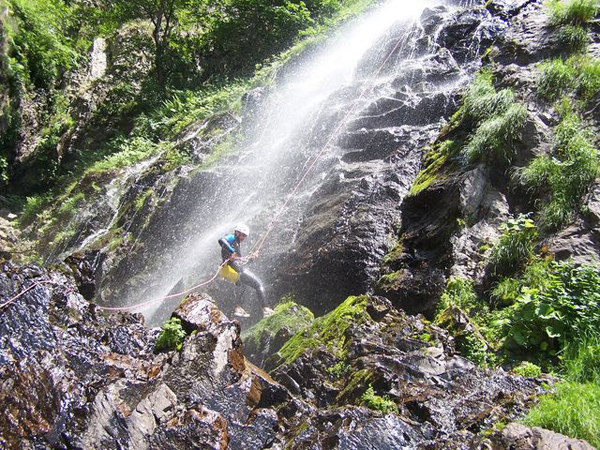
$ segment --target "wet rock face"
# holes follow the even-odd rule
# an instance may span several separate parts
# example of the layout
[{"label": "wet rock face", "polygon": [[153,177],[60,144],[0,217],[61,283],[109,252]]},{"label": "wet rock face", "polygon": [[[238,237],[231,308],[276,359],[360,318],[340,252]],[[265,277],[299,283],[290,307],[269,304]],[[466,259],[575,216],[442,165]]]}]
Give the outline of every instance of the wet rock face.
[{"label": "wet rock face", "polygon": [[[455,446],[447,448],[466,448],[480,429],[498,419],[512,417],[542,390],[534,382],[500,372],[484,373],[453,353],[453,342],[444,331],[397,311],[387,299],[374,297],[363,302],[362,319],[347,328],[342,346],[333,353],[328,344],[302,352],[297,359],[274,370],[274,379],[245,360],[238,322],[230,321],[206,295],[190,295],[175,312],[188,334],[181,350],[157,355],[153,350],[158,331],[145,328],[139,316],[128,314],[105,315],[82,299],[72,278],[33,267],[20,268],[5,262],[0,270],[0,291],[3,301],[28,287],[32,288],[0,311],[0,398],[7,412],[0,417],[0,445],[4,448],[62,448],[209,449],[308,448],[368,449],[429,448],[440,440]],[[381,400],[395,405],[396,413],[378,411]],[[365,400],[365,391],[371,385],[375,396]]]},{"label": "wet rock face", "polygon": [[394,260],[390,261],[388,268],[391,273],[389,282],[378,284],[377,291],[386,296],[398,306],[410,313],[421,313],[432,314],[437,300],[445,288],[447,273],[452,264],[452,249],[451,238],[458,228],[457,218],[461,217],[460,200],[460,179],[437,181],[429,188],[413,196],[407,197],[403,203],[403,223],[401,233],[404,251]]},{"label": "wet rock face", "polygon": [[[479,432],[501,418],[508,420],[522,412],[526,405],[544,390],[531,380],[509,375],[503,371],[484,372],[454,353],[453,341],[445,331],[424,323],[420,317],[406,315],[395,309],[389,301],[381,297],[369,297],[364,312],[369,317],[359,325],[349,327],[344,335],[345,340],[342,348],[328,349],[321,347],[307,351],[292,362],[281,366],[272,372],[274,378],[295,394],[321,409],[316,414],[292,427],[286,436],[292,436],[293,448],[305,446],[312,448],[438,448],[443,442],[449,448],[472,448]],[[365,393],[370,385],[380,401],[385,398],[397,408],[398,414],[383,413],[377,410],[378,403]]]},{"label": "wet rock face", "polygon": [[[447,6],[424,10],[419,26],[410,29],[400,26],[377,44],[378,51],[371,52],[359,65],[357,72],[368,76],[379,71],[395,75],[390,85],[378,88],[382,95],[366,103],[338,140],[342,162],[329,172],[328,180],[312,195],[294,243],[277,265],[283,269],[272,275],[276,296],[292,291],[318,315],[329,311],[349,295],[372,290],[383,257],[391,248],[401,216],[414,214],[424,210],[431,216],[424,219],[412,239],[419,239],[425,248],[417,254],[408,256],[412,270],[405,275],[403,292],[385,291],[411,312],[431,311],[431,299],[440,293],[445,285],[444,271],[451,263],[447,256],[438,257],[444,260],[429,270],[419,262],[430,257],[419,253],[443,254],[458,216],[453,197],[456,192],[450,187],[446,193],[435,192],[426,206],[405,197],[420,168],[422,152],[439,128],[443,119],[448,117],[456,110],[460,87],[477,67],[476,58],[507,25],[481,7],[455,11]],[[426,222],[438,214],[448,221],[435,230],[430,230]],[[389,54],[390,60],[382,67],[377,55]],[[447,198],[448,205],[443,207],[441,198]]]},{"label": "wet rock face", "polygon": [[184,449],[196,447],[217,449],[261,447],[273,436],[276,425],[273,412],[254,409],[260,402],[269,407],[268,396],[281,399],[281,390],[264,374],[247,366],[242,355],[238,323],[229,321],[206,297],[190,297],[178,313],[188,328],[196,331],[186,341],[181,352],[155,355],[153,349],[157,331],[145,328],[140,317],[129,314],[104,315],[80,297],[74,282],[66,276],[31,267],[21,269],[5,262],[0,273],[0,294],[4,300],[31,286],[30,290],[0,311],[0,398],[8,411],[0,419],[0,445],[6,449],[19,448],[26,442],[37,448],[153,448]]}]

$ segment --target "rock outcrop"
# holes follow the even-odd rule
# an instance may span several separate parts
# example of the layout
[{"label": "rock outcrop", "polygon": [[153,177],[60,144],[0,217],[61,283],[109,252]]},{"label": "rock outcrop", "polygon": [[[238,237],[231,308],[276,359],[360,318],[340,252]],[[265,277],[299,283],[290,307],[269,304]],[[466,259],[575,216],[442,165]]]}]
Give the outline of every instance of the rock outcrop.
[{"label": "rock outcrop", "polygon": [[[173,314],[180,320],[187,335],[179,352],[154,353],[157,330],[144,327],[141,316],[121,313],[109,315],[84,300],[71,277],[32,266],[20,267],[5,262],[0,273],[0,293],[5,302],[18,292],[25,292],[0,310],[0,397],[7,410],[0,420],[0,442],[3,448],[98,448],[173,449],[206,448],[216,449],[297,448],[386,449],[472,448],[479,432],[498,420],[511,420],[542,392],[539,380],[510,375],[502,371],[482,371],[454,353],[453,342],[447,333],[416,316],[407,316],[382,297],[351,297],[327,319],[318,319],[307,330],[296,335],[280,351],[281,364],[269,375],[245,360],[238,322],[229,320],[204,293],[189,296]],[[302,342],[291,358],[286,346],[298,338]]]}]

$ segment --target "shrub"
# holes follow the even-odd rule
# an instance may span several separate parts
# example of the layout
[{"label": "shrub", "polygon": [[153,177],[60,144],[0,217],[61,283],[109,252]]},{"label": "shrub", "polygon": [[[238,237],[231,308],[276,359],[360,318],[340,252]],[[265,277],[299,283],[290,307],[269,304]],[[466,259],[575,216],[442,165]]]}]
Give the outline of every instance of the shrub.
[{"label": "shrub", "polygon": [[534,351],[553,356],[579,337],[587,335],[600,327],[600,275],[594,266],[576,266],[571,262],[553,263],[549,264],[552,271],[544,285],[537,288],[526,288],[510,311],[508,332],[515,342],[530,352]]},{"label": "shrub", "polygon": [[505,224],[502,225],[503,233],[500,237],[498,242],[494,247],[490,256],[490,265],[494,274],[502,274],[513,273],[521,269],[526,263],[530,261],[534,254],[535,243],[537,236],[537,228],[532,220],[525,215],[519,215],[517,218],[511,219]]},{"label": "shrub", "polygon": [[366,406],[370,409],[381,412],[385,414],[392,413],[398,414],[398,408],[395,402],[386,395],[382,396],[377,395],[374,391],[372,385],[369,385],[368,389],[365,391],[361,397],[362,404]]},{"label": "shrub", "polygon": [[15,0],[9,0],[18,26],[12,37],[14,49],[11,55],[16,63],[26,70],[21,72],[25,79],[37,88],[53,88],[62,71],[74,67],[78,55],[72,43],[70,43],[64,32],[69,26],[69,8],[62,1],[46,0],[37,1]]},{"label": "shrub", "polygon": [[596,0],[550,0],[547,4],[550,15],[550,23],[555,26],[566,25],[584,25],[590,22],[595,17],[598,8]]},{"label": "shrub", "polygon": [[155,346],[155,351],[157,352],[177,350],[177,351],[181,350],[186,334],[182,327],[180,319],[173,317],[165,323],[157,339]]},{"label": "shrub", "polygon": [[600,383],[587,383],[583,384],[572,382],[562,382],[557,385],[554,393],[542,398],[539,404],[530,411],[524,420],[525,425],[542,427],[574,438],[585,439],[593,446],[600,447]]}]

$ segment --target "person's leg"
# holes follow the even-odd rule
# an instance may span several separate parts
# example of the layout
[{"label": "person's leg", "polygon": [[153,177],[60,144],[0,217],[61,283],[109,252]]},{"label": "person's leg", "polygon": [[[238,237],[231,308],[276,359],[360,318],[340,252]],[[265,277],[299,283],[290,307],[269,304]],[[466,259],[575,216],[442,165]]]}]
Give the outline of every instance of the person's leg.
[{"label": "person's leg", "polygon": [[240,275],[240,283],[250,286],[255,289],[260,303],[261,308],[267,307],[266,300],[265,290],[262,284],[258,278],[248,270],[244,270]]},{"label": "person's leg", "polygon": [[233,261],[229,261],[228,264],[232,269],[241,274],[243,273],[243,269],[241,263],[237,260],[231,260]]}]

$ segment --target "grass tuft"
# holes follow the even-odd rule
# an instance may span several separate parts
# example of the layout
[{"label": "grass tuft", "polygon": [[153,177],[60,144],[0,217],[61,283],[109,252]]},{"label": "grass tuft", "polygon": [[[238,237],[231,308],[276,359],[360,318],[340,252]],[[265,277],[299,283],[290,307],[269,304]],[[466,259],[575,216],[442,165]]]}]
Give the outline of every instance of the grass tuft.
[{"label": "grass tuft", "polygon": [[539,155],[525,168],[517,172],[517,177],[533,194],[546,197],[540,212],[540,226],[545,229],[552,230],[558,229],[570,222],[580,207],[583,198],[600,173],[600,154],[594,144],[592,132],[583,123],[582,119],[575,113],[563,105],[562,110],[563,117],[561,123],[555,128],[554,147],[554,155]]},{"label": "grass tuft", "polygon": [[510,219],[507,223],[502,225],[503,232],[493,250],[490,257],[490,265],[494,274],[501,274],[514,273],[527,264],[532,258],[534,254],[534,249],[537,236],[537,228],[533,221],[524,215],[520,215],[514,219]]},{"label": "grass tuft", "polygon": [[558,38],[561,43],[566,47],[572,51],[578,52],[585,50],[590,39],[587,31],[582,27],[578,25],[564,25],[558,32]]},{"label": "grass tuft", "polygon": [[562,382],[556,386],[554,394],[544,397],[537,406],[530,411],[524,420],[525,425],[541,427],[575,438],[584,439],[597,448],[600,446],[600,385],[596,383],[590,383]]},{"label": "grass tuft", "polygon": [[598,11],[598,6],[596,0],[549,0],[546,4],[550,14],[550,23],[555,26],[568,25],[584,25],[589,23],[596,15]]},{"label": "grass tuft", "polygon": [[513,90],[504,89],[497,92],[493,86],[491,71],[484,70],[476,78],[464,98],[463,118],[474,130],[466,145],[462,149],[462,155],[467,163],[476,163],[483,160],[498,162],[502,164],[510,162],[515,152],[515,144],[520,138],[528,117],[527,109],[523,105],[516,103]]},{"label": "grass tuft", "polygon": [[566,94],[571,93],[576,94],[585,101],[592,99],[600,90],[600,61],[594,60],[586,55],[575,55],[564,61],[560,57],[541,63],[539,68],[540,73],[537,90],[539,95],[543,98],[549,101],[554,101]]}]

